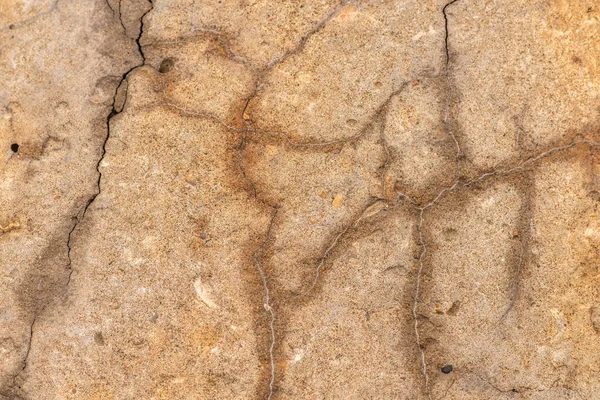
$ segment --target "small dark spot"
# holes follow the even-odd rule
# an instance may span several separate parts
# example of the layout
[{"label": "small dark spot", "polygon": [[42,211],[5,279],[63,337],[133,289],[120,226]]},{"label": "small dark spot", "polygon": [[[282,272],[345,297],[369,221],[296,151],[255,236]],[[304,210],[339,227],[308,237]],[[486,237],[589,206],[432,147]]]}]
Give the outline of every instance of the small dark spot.
[{"label": "small dark spot", "polygon": [[446,312],[446,314],[451,315],[456,315],[460,308],[461,303],[459,300],[455,300],[457,301],[454,301],[451,307]]},{"label": "small dark spot", "polygon": [[96,332],[94,335],[94,340],[96,344],[100,345],[104,345],[105,343],[103,336],[101,332]]},{"label": "small dark spot", "polygon": [[18,153],[19,148],[19,144],[15,143],[14,143],[12,144],[11,145],[11,150],[16,153],[17,151]]},{"label": "small dark spot", "polygon": [[453,370],[453,369],[452,365],[446,365],[442,367],[441,370],[442,373],[447,374],[451,373]]},{"label": "small dark spot", "polygon": [[15,25],[14,24],[10,24],[9,27],[9,29],[12,29],[10,30],[15,29]]},{"label": "small dark spot", "polygon": [[457,238],[458,234],[457,230],[453,228],[446,228],[448,229],[444,229],[443,233],[445,237],[446,240],[449,241],[453,240]]},{"label": "small dark spot", "polygon": [[380,82],[378,81],[377,80],[374,84],[375,87],[380,88],[384,85]]},{"label": "small dark spot", "polygon": [[207,237],[206,233],[203,230],[200,234],[200,238],[203,240],[205,240]]},{"label": "small dark spot", "polygon": [[160,73],[167,73],[171,71],[173,69],[174,65],[174,60],[171,58],[167,58],[163,60],[160,65],[159,70]]},{"label": "small dark spot", "polygon": [[346,122],[348,125],[353,126],[357,125],[358,123],[358,121],[354,119],[348,119]]},{"label": "small dark spot", "polygon": [[365,317],[366,321],[369,321],[370,319],[370,312],[368,311],[365,312]]},{"label": "small dark spot", "polygon": [[156,323],[158,319],[159,316],[157,312],[154,312],[151,317],[150,320],[151,322]]},{"label": "small dark spot", "polygon": [[593,11],[593,8],[592,7],[588,7],[587,12],[589,13]]},{"label": "small dark spot", "polygon": [[572,62],[579,65],[582,65],[582,60],[581,58],[577,56],[573,56],[572,58]]},{"label": "small dark spot", "polygon": [[593,200],[600,201],[600,191],[594,190],[590,192],[589,191],[588,196],[592,198]]}]

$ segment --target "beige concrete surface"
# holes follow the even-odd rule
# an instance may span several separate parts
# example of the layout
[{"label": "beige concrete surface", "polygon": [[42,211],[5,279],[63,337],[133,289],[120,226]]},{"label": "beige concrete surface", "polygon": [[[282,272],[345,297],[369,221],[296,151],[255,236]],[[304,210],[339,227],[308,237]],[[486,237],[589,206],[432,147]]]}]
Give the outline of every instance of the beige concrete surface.
[{"label": "beige concrete surface", "polygon": [[404,400],[523,399],[600,399],[600,4],[592,0],[418,0],[339,1],[319,0],[5,0],[0,7],[0,399],[400,399]]}]

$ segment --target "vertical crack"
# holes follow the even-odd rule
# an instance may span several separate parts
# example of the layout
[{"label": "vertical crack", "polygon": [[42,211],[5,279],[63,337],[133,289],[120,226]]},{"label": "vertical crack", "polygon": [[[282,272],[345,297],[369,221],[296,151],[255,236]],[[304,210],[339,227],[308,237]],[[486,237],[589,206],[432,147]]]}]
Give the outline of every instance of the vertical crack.
[{"label": "vertical crack", "polygon": [[264,302],[263,307],[270,317],[269,327],[270,333],[269,355],[270,369],[269,392],[268,390],[267,400],[271,400],[274,391],[275,377],[275,355],[274,355],[276,339],[275,332],[275,325],[276,315],[272,305],[268,280],[261,260],[269,241],[276,216],[278,212],[278,208],[275,208],[273,212],[265,238],[265,239],[254,255],[254,260],[262,282],[264,291]]},{"label": "vertical crack", "polygon": [[421,289],[421,278],[424,262],[423,264],[423,259],[427,251],[427,248],[424,240],[422,231],[424,222],[424,208],[420,208],[419,219],[417,227],[418,243],[420,247],[420,253],[418,259],[418,264],[415,291],[412,312],[414,323],[414,329],[417,346],[419,350],[421,365],[421,373],[424,379],[425,388],[425,392],[429,397],[429,379],[427,369],[427,365],[423,345],[420,336],[418,314],[417,310]]},{"label": "vertical crack", "polygon": [[71,267],[72,263],[71,253],[72,249],[71,245],[72,241],[73,233],[84,218],[90,206],[101,192],[101,187],[102,173],[100,169],[101,164],[107,154],[106,146],[110,137],[110,123],[113,117],[121,113],[124,107],[117,110],[116,103],[119,90],[131,72],[146,64],[146,58],[140,41],[144,31],[144,18],[154,8],[153,0],[149,0],[150,7],[140,18],[140,30],[135,40],[139,53],[142,58],[141,63],[132,67],[123,74],[115,90],[111,110],[107,116],[106,121],[107,133],[102,144],[102,151],[96,165],[96,170],[98,178],[96,183],[97,189],[94,194],[90,197],[80,213],[82,215],[77,218],[73,226],[68,235],[67,246],[68,250],[67,255],[68,261],[67,268],[69,271],[67,286],[69,285],[73,271]]},{"label": "vertical crack", "polygon": [[446,105],[444,119],[444,125],[445,129],[452,138],[455,144],[456,150],[456,154],[457,174],[460,174],[460,163],[461,153],[462,153],[459,141],[453,131],[453,124],[449,123],[451,103],[451,95],[455,90],[455,88],[451,86],[449,74],[450,55],[449,54],[449,23],[448,16],[446,11],[449,6],[459,0],[452,0],[445,5],[442,9],[445,31],[444,41],[445,57],[445,70],[443,75],[446,83],[447,92],[446,99]]},{"label": "vertical crack", "polygon": [[448,69],[449,61],[450,61],[449,52],[449,38],[448,21],[448,17],[446,11],[447,8],[459,0],[452,0],[445,5],[442,10],[443,15],[445,24],[445,40],[444,38],[445,44],[446,66],[446,70]]},{"label": "vertical crack", "polygon": [[[98,176],[96,184],[96,190],[87,201],[85,205],[77,215],[74,223],[68,234],[67,241],[67,263],[66,268],[68,272],[67,282],[65,288],[69,286],[73,272],[72,265],[72,243],[74,232],[82,221],[86,214],[90,206],[101,192],[101,185],[102,173],[100,170],[100,166],[106,155],[106,146],[110,136],[110,122],[113,117],[121,112],[122,108],[117,112],[116,103],[117,94],[121,86],[131,72],[137,68],[144,65],[146,60],[140,40],[143,34],[144,22],[144,18],[153,8],[153,0],[149,0],[150,7],[140,18],[140,30],[135,40],[142,62],[134,66],[123,74],[115,90],[111,110],[106,119],[107,133],[102,144],[102,151],[95,168]],[[17,382],[18,378],[23,374],[27,367],[32,345],[34,333],[34,328],[40,314],[44,312],[47,305],[46,303],[38,310],[34,311],[33,319],[30,327],[29,338],[25,355],[22,362],[21,370],[13,376],[10,390],[14,392],[16,388],[21,389]],[[108,1],[106,3],[113,13],[115,12]]]},{"label": "vertical crack", "polygon": [[[419,222],[417,226],[417,240],[421,249],[418,259],[418,264],[412,313],[416,343],[419,350],[421,367],[421,373],[424,379],[425,391],[428,398],[430,398],[429,383],[425,353],[419,330],[418,307],[421,291],[421,280],[424,267],[424,257],[427,252],[427,247],[423,236],[424,214],[426,210],[434,207],[438,201],[444,198],[446,194],[455,191],[460,187],[469,188],[474,184],[483,182],[494,177],[508,176],[518,173],[525,173],[527,167],[555,153],[569,150],[579,144],[585,144],[593,148],[600,147],[600,143],[585,138],[575,140],[567,144],[550,148],[522,162],[516,166],[505,169],[500,169],[485,173],[464,183],[459,179],[455,181],[453,185],[442,189],[434,199],[425,205],[419,205],[403,194],[399,194],[398,201],[405,198],[419,213]],[[526,261],[530,231],[531,209],[531,195],[528,191],[529,198],[523,208],[524,215],[521,228],[523,236],[516,274],[521,274],[523,266]],[[500,320],[501,322],[514,305],[519,290],[517,286],[512,288],[511,297],[511,304]],[[528,187],[532,186],[529,181]]]},{"label": "vertical crack", "polygon": [[521,197],[523,202],[520,212],[520,220],[518,224],[518,230],[513,233],[513,239],[519,240],[519,253],[514,270],[514,273],[510,287],[509,298],[509,304],[507,308],[503,313],[499,320],[499,324],[503,323],[509,313],[514,307],[521,290],[520,284],[523,271],[528,260],[528,256],[531,233],[532,216],[533,188],[534,181],[528,173],[523,170],[523,178],[524,182],[521,191]]}]

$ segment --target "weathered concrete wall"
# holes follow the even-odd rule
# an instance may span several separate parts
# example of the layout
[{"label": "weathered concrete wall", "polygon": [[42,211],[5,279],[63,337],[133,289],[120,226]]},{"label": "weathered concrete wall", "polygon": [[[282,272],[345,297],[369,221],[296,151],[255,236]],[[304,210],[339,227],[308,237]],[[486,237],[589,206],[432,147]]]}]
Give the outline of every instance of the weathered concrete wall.
[{"label": "weathered concrete wall", "polygon": [[0,399],[600,399],[600,218],[600,5],[590,0],[480,1],[331,1],[53,0],[42,1],[8,0],[0,5],[0,328]]}]

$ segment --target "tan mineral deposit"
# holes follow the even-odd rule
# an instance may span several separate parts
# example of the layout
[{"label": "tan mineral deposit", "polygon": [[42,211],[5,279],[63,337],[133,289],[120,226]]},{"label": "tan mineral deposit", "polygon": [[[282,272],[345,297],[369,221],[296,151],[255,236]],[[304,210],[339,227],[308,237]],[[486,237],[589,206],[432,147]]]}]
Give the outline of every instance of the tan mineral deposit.
[{"label": "tan mineral deposit", "polygon": [[0,399],[5,400],[247,400],[389,400],[600,400],[600,1],[589,0],[0,0]]}]

